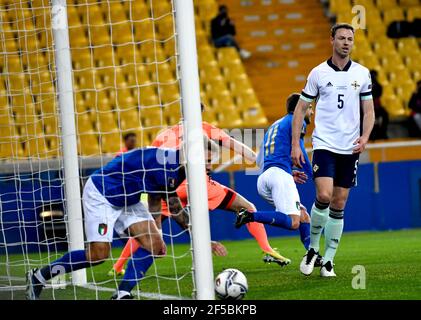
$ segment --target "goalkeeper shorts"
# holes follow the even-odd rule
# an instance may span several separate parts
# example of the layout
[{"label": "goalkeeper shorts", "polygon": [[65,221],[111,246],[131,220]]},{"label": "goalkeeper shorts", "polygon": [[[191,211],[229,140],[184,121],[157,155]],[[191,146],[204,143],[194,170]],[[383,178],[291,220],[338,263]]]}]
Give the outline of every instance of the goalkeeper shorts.
[{"label": "goalkeeper shorts", "polygon": [[[218,182],[211,179],[211,177],[207,176],[208,200],[208,204],[209,210],[222,209],[222,210],[229,209],[236,197],[236,192],[229,188],[223,185]],[[186,180],[184,180],[179,186],[176,191],[179,198],[181,202],[183,207],[187,206],[188,202],[188,198],[187,193],[188,193]],[[169,217],[169,213],[166,201],[162,201],[162,214]]]}]

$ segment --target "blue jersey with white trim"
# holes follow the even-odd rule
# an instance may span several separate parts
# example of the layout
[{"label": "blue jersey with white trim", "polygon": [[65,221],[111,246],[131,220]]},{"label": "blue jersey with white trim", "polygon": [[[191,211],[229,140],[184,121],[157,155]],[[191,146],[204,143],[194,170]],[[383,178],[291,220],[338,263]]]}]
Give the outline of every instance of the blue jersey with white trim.
[{"label": "blue jersey with white trim", "polygon": [[122,207],[132,205],[139,202],[141,193],[159,193],[174,192],[175,190],[185,178],[185,174],[184,167],[179,164],[179,151],[174,149],[158,148],[152,148],[136,149],[122,154],[111,161],[103,167],[97,170],[92,174],[91,179],[98,190],[113,206]]},{"label": "blue jersey with white trim", "polygon": [[[257,162],[264,171],[271,167],[278,167],[291,174],[292,174],[293,163],[291,159],[292,139],[292,122],[293,116],[292,114],[288,114],[271,125],[265,135],[262,146],[260,149]],[[304,171],[308,176],[309,178],[312,177],[312,170],[311,165],[305,150],[303,137],[300,139],[300,146],[306,161],[303,167]],[[301,136],[304,136],[306,129],[306,124],[304,121],[303,124]]]}]

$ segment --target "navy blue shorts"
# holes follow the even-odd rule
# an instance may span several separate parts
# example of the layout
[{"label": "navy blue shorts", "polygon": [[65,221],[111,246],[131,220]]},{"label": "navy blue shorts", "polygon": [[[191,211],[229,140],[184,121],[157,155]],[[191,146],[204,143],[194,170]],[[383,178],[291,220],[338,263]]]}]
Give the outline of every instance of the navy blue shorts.
[{"label": "navy blue shorts", "polygon": [[346,188],[350,188],[357,185],[357,173],[359,158],[359,154],[339,154],[326,150],[314,150],[312,162],[313,170],[313,179],[319,177],[332,177],[334,181],[334,186]]}]

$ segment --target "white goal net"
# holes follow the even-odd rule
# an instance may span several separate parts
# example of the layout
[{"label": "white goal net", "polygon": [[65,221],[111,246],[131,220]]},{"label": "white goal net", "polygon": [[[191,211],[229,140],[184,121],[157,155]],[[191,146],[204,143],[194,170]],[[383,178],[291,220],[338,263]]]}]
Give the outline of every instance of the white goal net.
[{"label": "white goal net", "polygon": [[[0,211],[0,299],[25,299],[25,273],[31,268],[49,264],[69,249],[69,230],[63,155],[63,127],[60,118],[58,71],[56,64],[56,43],[52,25],[58,28],[65,24],[59,12],[55,11],[52,0],[0,0]],[[123,136],[128,133],[136,133],[138,147],[150,146],[159,131],[182,120],[175,26],[175,8],[171,0],[71,0],[66,1],[71,60],[72,92],[74,104],[79,173],[81,189],[91,173],[111,160],[123,146]],[[191,244],[188,232],[167,221],[163,229],[167,250],[167,256],[156,260],[133,293],[146,298],[191,298],[194,291]],[[103,264],[86,270],[87,286],[72,286],[72,273],[49,282],[43,293],[43,299],[109,299],[121,278],[107,273],[120,254],[122,243],[115,239],[110,259]]]}]

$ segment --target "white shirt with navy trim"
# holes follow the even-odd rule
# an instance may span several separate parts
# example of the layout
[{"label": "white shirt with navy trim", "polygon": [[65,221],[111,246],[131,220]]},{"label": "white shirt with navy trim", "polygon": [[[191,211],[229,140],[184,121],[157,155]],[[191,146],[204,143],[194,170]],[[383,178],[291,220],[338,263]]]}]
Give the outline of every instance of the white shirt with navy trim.
[{"label": "white shirt with navy trim", "polygon": [[355,62],[350,60],[342,71],[329,59],[316,67],[310,72],[300,98],[305,101],[311,102],[315,99],[317,100],[315,116],[315,128],[312,135],[313,149],[323,149],[342,154],[351,154],[354,147],[353,143],[360,135],[360,100],[365,100],[372,99],[371,91],[372,85],[369,69]]}]

